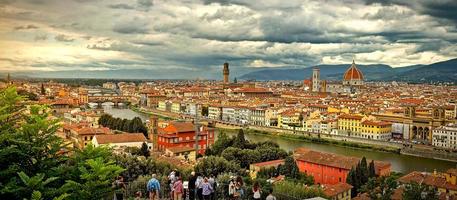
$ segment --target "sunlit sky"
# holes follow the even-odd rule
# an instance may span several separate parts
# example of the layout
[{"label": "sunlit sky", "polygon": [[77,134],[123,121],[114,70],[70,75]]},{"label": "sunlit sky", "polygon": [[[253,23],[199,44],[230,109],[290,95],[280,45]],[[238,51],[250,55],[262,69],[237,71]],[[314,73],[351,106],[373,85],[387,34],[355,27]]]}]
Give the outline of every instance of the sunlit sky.
[{"label": "sunlit sky", "polygon": [[354,57],[358,64],[385,64],[397,67],[419,64],[428,64],[457,57],[457,0],[438,0],[434,1],[358,0],[351,1],[329,0],[309,1],[299,0],[265,0],[261,1],[245,0],[152,0],[123,1],[111,0],[0,0],[0,71],[46,71],[79,70],[142,69],[149,69],[176,72],[180,70],[197,73],[214,70],[220,71],[222,63],[227,61],[238,69],[249,69],[263,67],[304,67],[320,64],[335,64],[350,63]]}]

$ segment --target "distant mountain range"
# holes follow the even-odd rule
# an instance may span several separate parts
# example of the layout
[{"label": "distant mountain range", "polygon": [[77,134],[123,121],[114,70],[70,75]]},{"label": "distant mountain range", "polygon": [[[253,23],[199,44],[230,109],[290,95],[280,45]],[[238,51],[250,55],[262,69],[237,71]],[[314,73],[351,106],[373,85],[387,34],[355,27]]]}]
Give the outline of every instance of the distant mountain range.
[{"label": "distant mountain range", "polygon": [[[126,69],[110,70],[88,71],[81,70],[61,71],[54,71],[48,72],[38,71],[16,72],[12,74],[13,78],[54,78],[107,79],[138,79],[142,80],[151,79],[211,79],[220,80],[222,77],[222,68],[213,68],[205,70],[199,70],[170,68],[171,69]],[[370,81],[388,81],[425,82],[452,82],[457,83],[457,58],[446,61],[425,65],[417,65],[394,68],[390,66],[381,64],[363,65],[357,65],[359,69],[363,72],[365,80]],[[312,74],[312,67],[298,68],[300,67],[274,68],[249,68],[237,66],[229,68],[231,71],[230,76],[232,80],[235,76],[239,80],[300,80],[309,79]],[[350,64],[340,64],[338,65],[316,65],[320,70],[321,79],[338,81],[342,79],[344,72],[349,68]],[[0,80],[7,74],[0,72]]]},{"label": "distant mountain range", "polygon": [[[372,81],[391,81],[395,80],[399,81],[416,82],[428,82],[432,81],[451,82],[457,82],[457,59],[453,59],[428,65],[417,65],[394,68],[390,66],[381,64],[365,65],[356,65],[363,72],[365,80]],[[306,67],[308,68],[270,69],[265,69],[252,72],[243,75],[239,79],[250,80],[298,80],[309,79],[311,76],[313,67]],[[348,69],[351,64],[340,64],[338,65],[316,65],[320,70],[321,79],[330,80],[341,80],[345,71]]]}]

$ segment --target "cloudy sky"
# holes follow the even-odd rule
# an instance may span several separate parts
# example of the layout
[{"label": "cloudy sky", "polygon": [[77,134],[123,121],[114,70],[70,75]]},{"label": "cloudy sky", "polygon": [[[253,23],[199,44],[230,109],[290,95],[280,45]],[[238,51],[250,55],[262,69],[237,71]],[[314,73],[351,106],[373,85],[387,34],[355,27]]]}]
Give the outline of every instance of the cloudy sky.
[{"label": "cloudy sky", "polygon": [[250,71],[263,67],[304,67],[319,64],[335,64],[350,63],[355,56],[356,63],[365,64],[381,63],[397,67],[418,64],[427,64],[457,57],[457,1],[453,0],[416,1],[376,0],[355,0],[351,1],[329,0],[310,1],[302,0],[264,0],[260,1],[244,0],[93,0],[0,0],[0,71],[50,71],[75,70],[148,69],[167,74],[175,74],[168,77],[190,77],[206,77],[204,73],[220,73],[223,62],[229,62],[235,73]]}]

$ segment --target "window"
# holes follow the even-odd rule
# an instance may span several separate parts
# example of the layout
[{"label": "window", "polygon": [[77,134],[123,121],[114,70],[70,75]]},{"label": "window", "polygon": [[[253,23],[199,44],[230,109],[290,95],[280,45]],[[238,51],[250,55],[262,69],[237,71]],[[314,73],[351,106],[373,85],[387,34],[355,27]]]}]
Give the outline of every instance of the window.
[{"label": "window", "polygon": [[342,182],[342,180],[340,176],[339,178],[339,182]]}]

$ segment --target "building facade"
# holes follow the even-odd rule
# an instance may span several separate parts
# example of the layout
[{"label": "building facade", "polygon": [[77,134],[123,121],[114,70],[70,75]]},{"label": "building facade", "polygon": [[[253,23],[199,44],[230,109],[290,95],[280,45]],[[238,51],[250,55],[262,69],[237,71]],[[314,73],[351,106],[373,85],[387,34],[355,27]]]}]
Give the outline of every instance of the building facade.
[{"label": "building facade", "polygon": [[447,149],[456,149],[457,147],[457,124],[448,124],[450,125],[442,126],[433,130],[433,134],[432,145],[436,147]]}]

